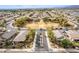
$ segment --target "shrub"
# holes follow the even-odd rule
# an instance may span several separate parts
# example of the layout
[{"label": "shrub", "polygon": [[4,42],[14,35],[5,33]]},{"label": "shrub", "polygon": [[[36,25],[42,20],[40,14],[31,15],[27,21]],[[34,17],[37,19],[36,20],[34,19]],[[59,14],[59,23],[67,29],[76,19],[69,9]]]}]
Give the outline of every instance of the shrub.
[{"label": "shrub", "polygon": [[61,46],[65,48],[69,48],[73,46],[71,45],[73,45],[71,41],[67,39],[63,39],[62,41],[61,39]]},{"label": "shrub", "polygon": [[50,42],[55,43],[56,43],[56,38],[54,36],[54,32],[53,34],[52,29],[48,29],[48,35]]},{"label": "shrub", "polygon": [[26,37],[26,43],[30,43],[33,42],[35,34],[35,30],[30,30],[30,31]]}]

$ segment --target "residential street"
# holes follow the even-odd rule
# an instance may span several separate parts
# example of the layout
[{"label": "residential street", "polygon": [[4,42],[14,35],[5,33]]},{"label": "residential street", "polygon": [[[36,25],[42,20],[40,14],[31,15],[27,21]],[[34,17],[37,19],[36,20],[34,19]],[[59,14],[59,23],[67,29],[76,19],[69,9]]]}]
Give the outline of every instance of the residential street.
[{"label": "residential street", "polygon": [[35,52],[49,52],[49,50],[46,38],[45,31],[41,29],[42,30],[37,30],[37,36],[36,41]]}]

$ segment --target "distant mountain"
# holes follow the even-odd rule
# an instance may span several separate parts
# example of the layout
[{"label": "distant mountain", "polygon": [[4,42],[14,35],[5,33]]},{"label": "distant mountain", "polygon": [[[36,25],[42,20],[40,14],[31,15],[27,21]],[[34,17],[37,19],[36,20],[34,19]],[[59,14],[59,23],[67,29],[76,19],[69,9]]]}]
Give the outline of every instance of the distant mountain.
[{"label": "distant mountain", "polygon": [[64,7],[62,8],[79,8],[79,5],[73,5]]},{"label": "distant mountain", "polygon": [[32,9],[33,7],[33,9],[46,8],[61,8],[66,7],[71,5],[0,5],[0,9]]},{"label": "distant mountain", "polygon": [[79,5],[0,5],[0,9],[37,9],[50,8],[79,8]]}]

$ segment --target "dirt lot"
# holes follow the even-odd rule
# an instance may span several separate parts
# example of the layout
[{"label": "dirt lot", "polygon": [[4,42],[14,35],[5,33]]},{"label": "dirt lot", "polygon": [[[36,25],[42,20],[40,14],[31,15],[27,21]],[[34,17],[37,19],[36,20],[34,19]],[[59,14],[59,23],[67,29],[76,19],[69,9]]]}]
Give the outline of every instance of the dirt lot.
[{"label": "dirt lot", "polygon": [[58,23],[54,23],[48,22],[49,23],[44,23],[43,20],[40,20],[40,22],[30,23],[25,25],[26,28],[37,29],[41,28],[45,29],[49,27],[59,27],[59,24]]}]

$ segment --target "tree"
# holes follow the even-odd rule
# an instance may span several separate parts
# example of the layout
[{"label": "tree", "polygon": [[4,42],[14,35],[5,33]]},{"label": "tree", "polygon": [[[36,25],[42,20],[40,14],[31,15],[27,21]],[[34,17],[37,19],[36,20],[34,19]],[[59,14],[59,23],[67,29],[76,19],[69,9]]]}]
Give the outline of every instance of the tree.
[{"label": "tree", "polygon": [[51,18],[50,20],[49,17],[45,17],[43,18],[44,22],[51,22]]},{"label": "tree", "polygon": [[71,41],[67,39],[63,39],[62,41],[61,39],[61,46],[65,48],[73,47],[71,46],[73,45]]},{"label": "tree", "polygon": [[26,22],[26,17],[22,17],[15,20],[15,25],[19,27],[22,27]]},{"label": "tree", "polygon": [[64,26],[66,27],[68,27],[73,26],[68,23],[65,23]]},{"label": "tree", "polygon": [[6,21],[4,20],[0,20],[0,27],[5,27],[6,23]]}]

